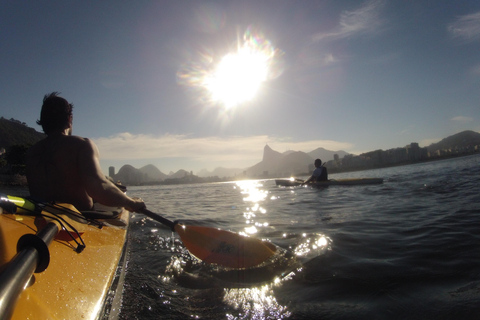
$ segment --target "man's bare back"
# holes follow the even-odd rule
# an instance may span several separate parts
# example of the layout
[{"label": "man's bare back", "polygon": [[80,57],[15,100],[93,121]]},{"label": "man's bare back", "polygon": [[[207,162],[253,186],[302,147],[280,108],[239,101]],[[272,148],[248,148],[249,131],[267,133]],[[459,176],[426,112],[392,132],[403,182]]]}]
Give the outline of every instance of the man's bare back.
[{"label": "man's bare back", "polygon": [[73,118],[72,113],[73,105],[63,98],[58,96],[57,91],[44,96],[41,114],[41,118],[37,123],[41,125],[47,137],[30,148],[27,153],[26,166],[27,178],[31,196],[38,200],[62,202],[73,204],[79,210],[91,210],[95,201],[103,205],[117,207],[124,207],[131,211],[139,212],[146,207],[142,200],[130,198],[105,177],[100,166],[98,149],[92,141],[86,138],[71,135]]},{"label": "man's bare back", "polygon": [[92,208],[93,204],[92,198],[88,195],[85,187],[87,183],[85,180],[93,177],[84,176],[90,171],[83,169],[88,166],[92,167],[92,157],[94,154],[90,141],[80,137],[60,134],[48,137],[31,148],[27,154],[27,175],[31,195],[47,201],[52,201],[54,200],[73,204],[80,210],[88,210]]}]

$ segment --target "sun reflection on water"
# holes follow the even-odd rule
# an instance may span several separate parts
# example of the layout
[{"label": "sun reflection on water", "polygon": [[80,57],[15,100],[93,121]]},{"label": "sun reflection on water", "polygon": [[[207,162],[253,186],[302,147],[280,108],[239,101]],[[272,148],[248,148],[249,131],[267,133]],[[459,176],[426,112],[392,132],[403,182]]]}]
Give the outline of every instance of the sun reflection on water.
[{"label": "sun reflection on water", "polygon": [[239,315],[226,314],[227,319],[281,319],[290,317],[291,315],[286,306],[279,304],[273,294],[273,285],[265,285],[263,286],[254,288],[232,289],[224,289],[224,302],[228,304],[238,311]]},{"label": "sun reflection on water", "polygon": [[[221,311],[222,316],[228,319],[284,319],[293,317],[288,304],[283,304],[277,300],[279,288],[289,281],[300,279],[304,269],[308,267],[308,262],[331,249],[332,240],[324,234],[298,233],[294,231],[290,233],[284,232],[282,241],[278,241],[276,254],[256,268],[237,270],[203,262],[191,256],[179,241],[173,242],[171,237],[162,238],[158,230],[152,230],[151,238],[158,247],[172,252],[170,263],[166,266],[165,273],[158,276],[158,280],[162,282],[163,288],[161,299],[166,304],[181,296],[186,300],[195,298],[196,292],[190,290],[208,290],[215,289],[216,296],[209,298],[226,307]],[[246,222],[241,234],[250,236],[264,232],[269,226],[266,204],[273,196],[264,185],[265,181],[257,180],[235,182],[233,186],[240,193],[244,208],[240,213],[239,219]],[[189,316],[193,318],[203,318],[194,312]]]},{"label": "sun reflection on water", "polygon": [[256,180],[246,180],[244,181],[240,181],[236,183],[236,187],[240,188],[240,193],[242,194],[244,203],[248,205],[243,213],[243,215],[246,220],[246,224],[250,226],[244,228],[244,234],[251,235],[257,233],[259,230],[259,228],[268,227],[269,223],[266,221],[258,221],[260,214],[261,218],[265,219],[267,211],[264,207],[261,206],[261,202],[265,201],[268,197],[268,191],[263,188],[263,182]]},{"label": "sun reflection on water", "polygon": [[[308,234],[304,233],[299,243],[298,242],[292,251],[298,257],[313,257],[317,256],[321,254],[326,250],[331,250],[331,239],[324,235],[320,234]],[[288,236],[284,233],[283,237],[285,238]]]}]

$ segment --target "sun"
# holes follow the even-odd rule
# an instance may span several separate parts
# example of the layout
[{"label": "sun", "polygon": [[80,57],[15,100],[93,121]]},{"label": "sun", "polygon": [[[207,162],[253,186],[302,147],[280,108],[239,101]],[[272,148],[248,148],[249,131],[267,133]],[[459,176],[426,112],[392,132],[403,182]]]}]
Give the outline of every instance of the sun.
[{"label": "sun", "polygon": [[248,47],[244,47],[236,53],[226,55],[221,60],[210,77],[205,79],[205,87],[210,91],[212,100],[220,102],[228,109],[253,99],[263,82],[267,80],[269,61],[269,57],[262,52],[257,52]]},{"label": "sun", "polygon": [[270,41],[260,32],[255,31],[252,26],[245,31],[242,39],[237,41],[236,49],[226,54],[219,59],[211,50],[199,50],[197,58],[183,64],[177,73],[177,80],[179,84],[194,88],[193,92],[198,95],[198,99],[205,107],[218,106],[228,110],[252,101],[257,96],[264,82],[274,80],[282,74],[284,69],[283,51],[274,47]]}]

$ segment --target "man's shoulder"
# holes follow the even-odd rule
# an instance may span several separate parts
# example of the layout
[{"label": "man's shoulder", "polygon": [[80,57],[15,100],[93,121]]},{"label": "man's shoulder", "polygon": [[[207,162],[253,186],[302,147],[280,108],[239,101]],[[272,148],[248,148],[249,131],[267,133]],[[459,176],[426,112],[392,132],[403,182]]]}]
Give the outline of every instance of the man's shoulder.
[{"label": "man's shoulder", "polygon": [[68,136],[68,144],[71,146],[75,147],[76,149],[81,150],[85,152],[90,150],[94,150],[96,147],[92,140],[91,140],[87,138],[78,136],[75,136],[71,135],[73,136]]},{"label": "man's shoulder", "polygon": [[72,148],[77,149],[90,149],[94,148],[93,143],[92,141],[87,138],[81,137],[82,136],[68,135],[60,137],[55,143],[55,141],[51,141],[51,143],[58,146],[59,147],[64,147],[67,149],[71,150]]},{"label": "man's shoulder", "polygon": [[73,143],[77,143],[81,144],[85,143],[89,144],[93,142],[89,139],[84,137],[72,135],[70,136],[65,136],[65,139],[70,142]]}]

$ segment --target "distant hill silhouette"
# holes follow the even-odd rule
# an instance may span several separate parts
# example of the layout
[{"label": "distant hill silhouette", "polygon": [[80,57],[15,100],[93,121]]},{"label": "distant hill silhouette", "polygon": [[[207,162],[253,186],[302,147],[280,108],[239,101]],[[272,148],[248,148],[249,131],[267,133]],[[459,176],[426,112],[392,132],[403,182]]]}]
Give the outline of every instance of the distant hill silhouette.
[{"label": "distant hill silhouette", "polygon": [[264,148],[263,157],[262,161],[251,167],[246,170],[247,176],[256,177],[267,176],[285,177],[308,173],[311,166],[316,158],[320,158],[324,162],[335,159],[334,158],[335,153],[341,158],[348,154],[346,151],[332,151],[322,148],[318,148],[308,153],[300,151],[288,151],[281,153],[272,149],[267,144]]},{"label": "distant hill silhouette", "polygon": [[137,185],[146,183],[159,182],[164,180],[169,177],[158,169],[158,168],[150,164],[143,167],[139,169],[137,169],[132,166],[127,164],[121,167],[119,171],[112,177],[115,181],[120,181],[124,184],[131,185]]},{"label": "distant hill silhouette", "polygon": [[[309,166],[313,165],[314,159],[320,158],[325,162],[333,159],[336,153],[341,157],[349,154],[343,151],[332,151],[321,148],[316,149],[308,153],[300,151],[288,151],[281,153],[272,149],[267,144],[264,148],[262,161],[251,167],[242,169],[236,168],[217,168],[211,172],[204,170],[200,171],[198,176],[203,178],[215,176],[222,178],[228,177],[231,178],[244,176],[245,174],[250,177],[260,177],[268,173],[268,175],[285,176],[303,174],[309,171]],[[163,173],[151,164],[138,170],[130,165],[125,165],[120,168],[119,172],[112,177],[115,180],[119,180],[123,183],[129,185],[147,184],[157,182],[163,182],[168,179],[181,179],[193,175],[189,172],[182,169],[167,175]]]},{"label": "distant hill silhouette", "polygon": [[213,170],[214,171],[209,171],[205,169],[200,170],[197,174],[200,177],[234,177],[242,174],[246,170],[243,168],[230,168],[218,167]]},{"label": "distant hill silhouette", "polygon": [[154,181],[161,181],[167,178],[169,176],[161,172],[158,168],[151,164],[149,164],[139,169],[139,171],[143,173],[149,180]]},{"label": "distant hill silhouette", "polygon": [[480,144],[480,133],[471,130],[467,130],[453,135],[443,139],[437,143],[434,143],[427,147],[429,152],[433,152],[439,150],[451,149],[458,148],[463,148],[472,147]]},{"label": "distant hill silhouette", "polygon": [[181,169],[174,173],[169,175],[168,177],[171,178],[175,179],[179,179],[191,174],[187,171],[183,169]]},{"label": "distant hill silhouette", "polygon": [[326,162],[334,159],[335,154],[336,154],[341,158],[342,158],[350,153],[348,153],[342,150],[337,151],[333,151],[327,150],[323,148],[318,148],[308,153],[313,159],[317,159],[318,158],[322,160],[322,162]]},{"label": "distant hill silhouette", "polygon": [[132,166],[127,164],[127,165],[122,166],[117,174],[116,174],[112,177],[115,181],[119,181],[127,185],[137,185],[143,183],[144,179],[149,179],[140,170],[135,168]]},{"label": "distant hill silhouette", "polygon": [[2,117],[0,119],[0,148],[6,148],[15,145],[32,145],[46,137],[46,135],[42,133],[38,132],[34,129],[27,126],[26,124],[14,119],[8,120]]},{"label": "distant hill silhouette", "polygon": [[114,174],[112,178],[116,181],[120,181],[126,185],[132,185],[153,184],[157,183],[162,182],[169,179],[181,179],[191,175],[191,173],[183,169],[181,169],[174,173],[170,173],[169,175],[163,173],[155,166],[151,164],[145,166],[139,169],[127,164],[121,167],[118,173]]}]

